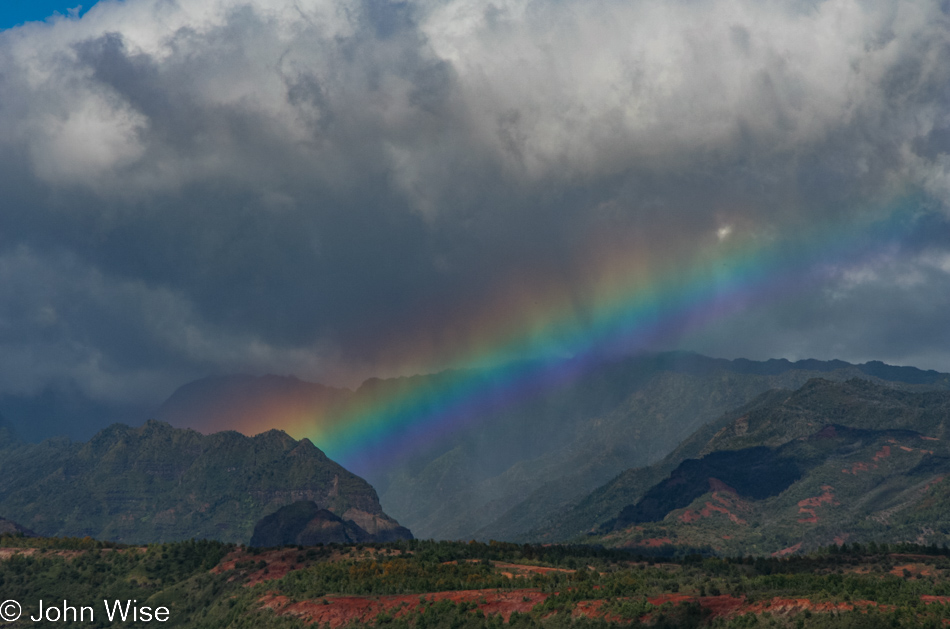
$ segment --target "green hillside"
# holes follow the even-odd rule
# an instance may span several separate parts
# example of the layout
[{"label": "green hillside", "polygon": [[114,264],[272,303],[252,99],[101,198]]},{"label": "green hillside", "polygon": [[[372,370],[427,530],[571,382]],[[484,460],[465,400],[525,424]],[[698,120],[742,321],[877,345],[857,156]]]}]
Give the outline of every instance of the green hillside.
[{"label": "green hillside", "polygon": [[833,546],[815,553],[782,558],[754,557],[652,557],[585,547],[404,541],[391,544],[250,549],[209,541],[129,546],[75,539],[47,539],[0,535],[0,584],[5,602],[0,609],[6,627],[53,627],[82,614],[81,627],[167,627],[221,629],[345,629],[364,626],[381,629],[494,629],[504,627],[531,629],[645,627],[672,629],[771,627],[785,629],[942,627],[950,620],[950,559],[946,548],[887,544]]},{"label": "green hillside", "polygon": [[196,538],[246,543],[259,519],[296,500],[311,500],[372,534],[399,526],[380,509],[376,493],[369,484],[332,461],[306,439],[297,441],[276,430],[250,438],[231,431],[204,436],[192,430],[176,429],[162,422],[150,421],[138,428],[114,424],[84,444],[55,439],[38,444],[24,444],[8,439],[0,444],[0,513],[41,535],[86,537],[131,543],[148,543]]},{"label": "green hillside", "polygon": [[[585,541],[615,546],[677,546],[704,547],[723,553],[766,553],[807,549],[848,541],[903,541],[943,544],[950,540],[950,509],[940,508],[950,482],[950,443],[947,432],[950,421],[950,392],[899,390],[861,380],[838,383],[814,379],[795,392],[775,391],[697,431],[662,462],[651,467],[627,471],[576,505],[565,520],[595,535],[584,537]],[[564,529],[539,531],[540,537],[566,533]]]},{"label": "green hillside", "polygon": [[[488,415],[387,471],[370,477],[387,511],[411,528],[417,536],[447,539],[496,539],[515,540],[568,539],[594,523],[568,513],[572,506],[625,470],[654,464],[707,423],[773,389],[795,389],[817,376],[837,381],[859,378],[905,389],[946,389],[950,384],[947,374],[874,363],[854,365],[840,361],[730,361],[683,353],[636,356],[602,366],[564,388],[504,411]],[[600,515],[610,519],[624,504],[612,505]],[[537,533],[553,528],[559,532],[552,536]]]}]

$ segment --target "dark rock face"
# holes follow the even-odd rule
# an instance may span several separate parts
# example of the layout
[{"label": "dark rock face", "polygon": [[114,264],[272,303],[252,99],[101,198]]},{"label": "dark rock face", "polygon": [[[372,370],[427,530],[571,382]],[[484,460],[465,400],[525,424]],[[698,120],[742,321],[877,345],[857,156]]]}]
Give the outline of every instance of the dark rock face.
[{"label": "dark rock face", "polygon": [[680,464],[666,480],[650,489],[638,503],[626,507],[615,522],[611,523],[612,528],[624,527],[634,523],[660,521],[671,511],[688,506],[695,499],[712,490],[728,491],[739,496],[759,500],[779,494],[802,477],[802,463],[791,458],[782,457],[779,450],[761,446],[734,451],[719,451],[711,453],[701,459],[689,459]]},{"label": "dark rock face", "polygon": [[250,545],[257,547],[268,547],[290,545],[310,546],[333,543],[344,544],[368,542],[384,542],[402,539],[412,539],[411,533],[403,527],[396,527],[384,530],[374,535],[369,533],[354,522],[342,518],[310,501],[299,501],[281,508],[260,520],[255,527]]}]

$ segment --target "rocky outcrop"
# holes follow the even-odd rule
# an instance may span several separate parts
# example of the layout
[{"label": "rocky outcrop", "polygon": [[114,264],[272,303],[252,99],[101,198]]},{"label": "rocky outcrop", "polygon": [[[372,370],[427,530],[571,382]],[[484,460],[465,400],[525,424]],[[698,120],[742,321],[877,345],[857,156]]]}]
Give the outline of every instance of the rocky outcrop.
[{"label": "rocky outcrop", "polygon": [[289,545],[297,545],[310,546],[335,543],[344,544],[370,542],[385,542],[413,538],[409,530],[388,519],[394,526],[379,529],[372,534],[353,521],[342,518],[310,501],[299,501],[281,508],[260,520],[255,527],[250,545],[257,547],[269,547]]}]

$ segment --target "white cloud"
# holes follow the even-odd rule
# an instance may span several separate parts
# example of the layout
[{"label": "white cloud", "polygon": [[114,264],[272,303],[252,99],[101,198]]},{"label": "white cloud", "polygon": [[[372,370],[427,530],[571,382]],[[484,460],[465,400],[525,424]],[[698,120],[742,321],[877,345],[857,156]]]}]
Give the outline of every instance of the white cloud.
[{"label": "white cloud", "polygon": [[146,117],[119,103],[110,104],[97,95],[89,95],[60,114],[49,113],[39,119],[27,134],[35,171],[39,179],[55,183],[82,183],[98,187],[106,175],[110,184],[115,185],[114,178],[127,166],[141,157],[145,153],[139,137],[147,123]]},{"label": "white cloud", "polygon": [[[182,185],[183,180],[268,169],[235,130],[203,120],[202,137],[190,147],[170,146],[159,132],[143,140],[142,129],[153,115],[76,61],[76,45],[119,32],[127,56],[143,55],[168,101],[213,113],[244,112],[259,129],[328,183],[357,176],[365,150],[377,149],[382,168],[392,168],[403,191],[429,214],[452,196],[439,165],[468,153],[484,154],[509,176],[532,182],[547,178],[596,178],[633,169],[663,173],[708,159],[738,160],[753,147],[766,156],[808,154],[853,125],[881,125],[870,139],[848,130],[851,164],[838,164],[855,178],[880,176],[868,166],[881,143],[909,142],[947,115],[936,99],[920,103],[918,91],[948,77],[943,52],[950,31],[936,3],[873,3],[843,0],[815,3],[714,0],[703,2],[622,2],[618,0],[496,3],[472,0],[409,3],[419,31],[377,37],[373,21],[402,18],[367,16],[373,4],[341,1],[129,0],[99,3],[81,19],[15,29],[0,38],[5,66],[34,92],[19,99],[43,98],[48,106],[19,110],[20,119],[6,121],[31,130],[40,175],[66,183],[139,160],[136,176],[124,178],[124,186]],[[439,111],[427,111],[418,104],[419,72],[440,61],[448,63],[451,95]],[[71,165],[79,142],[88,146],[87,166]],[[295,100],[287,95],[308,85],[317,91]],[[60,122],[50,124],[48,108]]]},{"label": "white cloud", "polygon": [[[947,22],[936,8],[843,0],[817,3],[809,10],[800,3],[717,0],[706,2],[529,2],[497,4],[469,0],[439,4],[422,24],[436,54],[452,62],[480,137],[492,140],[498,155],[523,166],[528,174],[538,177],[566,168],[588,175],[634,166],[668,168],[671,162],[690,161],[697,151],[741,152],[746,134],[775,153],[823,143],[830,132],[852,123],[858,115],[877,116],[888,97],[883,79],[920,46],[932,52],[934,41],[947,38],[934,24]],[[922,69],[921,82],[947,71],[931,65]]]}]

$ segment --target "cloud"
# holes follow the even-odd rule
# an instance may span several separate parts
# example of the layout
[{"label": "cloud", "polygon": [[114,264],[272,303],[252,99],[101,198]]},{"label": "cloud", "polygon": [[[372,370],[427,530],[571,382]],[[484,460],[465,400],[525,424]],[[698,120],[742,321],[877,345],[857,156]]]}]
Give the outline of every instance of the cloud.
[{"label": "cloud", "polygon": [[823,269],[823,281],[811,286],[815,294],[792,291],[739,318],[720,321],[709,327],[692,331],[679,341],[683,348],[717,353],[729,358],[744,357],[767,359],[780,346],[789,359],[833,359],[844,355],[854,363],[885,359],[891,363],[946,371],[950,332],[941,321],[950,306],[950,221],[945,216],[930,215],[916,223],[908,235],[854,261]]},{"label": "cloud", "polygon": [[[277,0],[102,0],[81,17],[0,32],[0,256],[7,284],[21,291],[6,319],[10,346],[0,359],[1,389],[22,392],[58,378],[74,378],[91,395],[106,399],[152,395],[198,374],[225,371],[275,371],[335,382],[400,371],[422,347],[448,361],[469,345],[486,308],[524,301],[505,317],[529,318],[532,293],[542,284],[581,304],[592,280],[590,260],[633,243],[649,254],[686,250],[706,238],[785,234],[833,215],[849,221],[876,215],[907,195],[920,200],[914,210],[946,215],[950,192],[950,23],[941,3],[714,0],[689,1]],[[892,264],[907,267],[903,276],[874,266],[863,285],[854,268],[831,278],[823,289],[799,297],[793,319],[771,310],[747,314],[765,334],[709,335],[703,348],[720,354],[741,346],[753,356],[779,356],[834,347],[838,357],[915,358],[939,317],[942,253],[904,254]],[[920,320],[915,336],[868,344],[874,328],[854,325],[875,295],[903,295]],[[931,350],[930,364],[950,369],[950,356]],[[833,346],[800,341],[839,335]],[[880,323],[908,314],[882,310]]]},{"label": "cloud", "polygon": [[0,256],[0,291],[9,296],[0,309],[0,346],[6,359],[0,366],[4,392],[22,395],[36,394],[51,384],[78,386],[84,394],[99,400],[130,404],[144,399],[157,403],[180,376],[168,378],[170,366],[196,377],[204,370],[228,370],[251,366],[263,371],[313,370],[319,348],[300,348],[298,352],[276,350],[258,337],[224,334],[197,315],[187,300],[168,289],[149,287],[142,282],[107,276],[67,253],[40,255],[23,246]]}]

